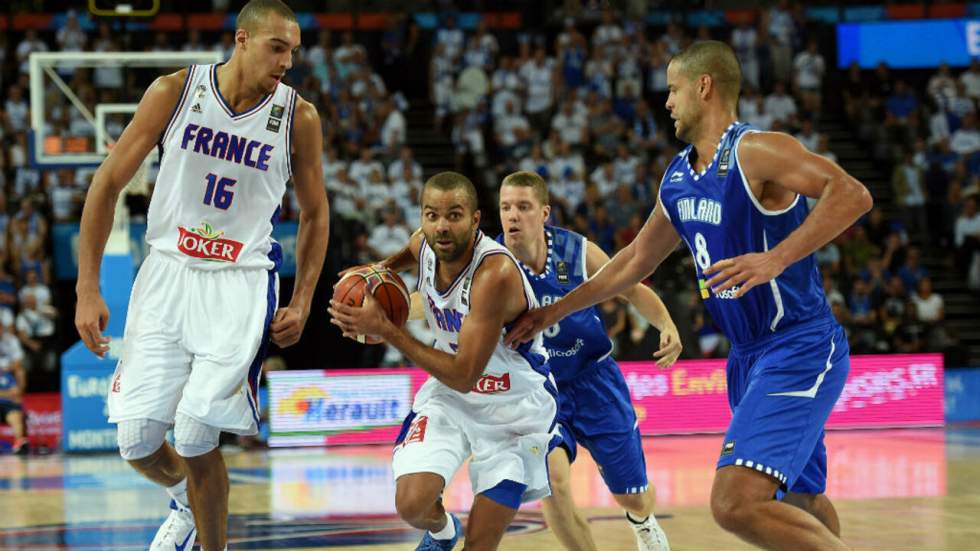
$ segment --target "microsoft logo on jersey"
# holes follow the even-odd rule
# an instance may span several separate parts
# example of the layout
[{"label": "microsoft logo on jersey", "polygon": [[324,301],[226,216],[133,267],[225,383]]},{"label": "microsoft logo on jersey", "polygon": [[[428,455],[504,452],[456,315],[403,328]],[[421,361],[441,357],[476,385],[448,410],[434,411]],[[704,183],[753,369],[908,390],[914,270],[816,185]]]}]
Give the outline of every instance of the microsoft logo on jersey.
[{"label": "microsoft logo on jersey", "polygon": [[200,227],[188,229],[183,227],[179,227],[178,250],[187,255],[192,257],[214,262],[236,262],[244,243],[228,239],[222,239],[223,231],[215,230],[209,223],[203,222]]},{"label": "microsoft logo on jersey", "polygon": [[705,300],[709,298],[710,294],[706,284],[706,281],[702,279],[698,279],[698,285],[700,293],[701,299]]}]

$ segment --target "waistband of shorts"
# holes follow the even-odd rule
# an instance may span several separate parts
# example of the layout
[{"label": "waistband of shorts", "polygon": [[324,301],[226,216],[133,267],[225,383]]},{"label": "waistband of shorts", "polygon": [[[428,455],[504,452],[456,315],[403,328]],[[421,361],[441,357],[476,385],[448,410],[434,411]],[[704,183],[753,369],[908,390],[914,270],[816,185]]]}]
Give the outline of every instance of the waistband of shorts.
[{"label": "waistband of shorts", "polygon": [[769,346],[778,339],[783,339],[803,332],[831,328],[838,324],[836,319],[829,315],[802,321],[794,324],[779,328],[775,331],[754,340],[741,343],[732,343],[731,348],[731,352],[738,354],[745,354],[757,352]]}]

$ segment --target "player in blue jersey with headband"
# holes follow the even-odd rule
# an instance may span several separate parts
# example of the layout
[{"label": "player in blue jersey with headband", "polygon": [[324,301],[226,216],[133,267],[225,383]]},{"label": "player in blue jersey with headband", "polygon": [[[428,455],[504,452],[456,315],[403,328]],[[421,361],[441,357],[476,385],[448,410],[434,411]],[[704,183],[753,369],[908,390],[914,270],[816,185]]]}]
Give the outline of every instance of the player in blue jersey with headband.
[{"label": "player in blue jersey with headband", "polygon": [[[835,163],[806,150],[797,140],[783,133],[760,132],[737,120],[736,111],[741,79],[739,64],[730,47],[720,41],[696,42],[670,61],[667,72],[669,92],[667,103],[678,139],[691,144],[673,159],[662,179],[659,204],[636,238],[596,274],[561,301],[526,314],[508,333],[508,343],[523,341],[576,311],[623,292],[649,275],[682,240],[693,255],[700,292],[707,309],[732,342],[727,371],[729,402],[734,414],[720,453],[711,498],[712,515],[723,528],[762,548],[795,551],[849,549],[840,538],[840,524],[835,509],[825,495],[827,467],[823,428],[844,386],[849,368],[849,351],[844,331],[831,315],[813,253],[851,225],[873,205],[867,189]],[[812,211],[808,213],[805,197],[818,199]]]},{"label": "player in blue jersey with headband", "polygon": [[[612,346],[596,307],[575,312],[544,331],[544,342],[558,387],[560,408],[558,419],[563,441],[548,457],[552,496],[544,499],[544,513],[549,525],[567,549],[589,551],[597,548],[586,522],[575,508],[570,489],[570,463],[574,461],[579,443],[589,450],[614,498],[626,511],[640,551],[665,551],[669,549],[666,537],[653,515],[655,495],[648,482],[640,432],[626,382],[618,366],[611,356]],[[499,238],[520,262],[540,303],[546,305],[557,301],[586,280],[610,259],[596,244],[573,232],[545,224],[550,214],[548,187],[543,178],[536,173],[523,171],[508,175],[502,182],[499,199],[500,217],[504,232]],[[658,296],[647,286],[638,284],[622,293],[660,332],[660,350],[654,354],[659,366],[666,367],[674,363],[682,350],[676,326]]]}]

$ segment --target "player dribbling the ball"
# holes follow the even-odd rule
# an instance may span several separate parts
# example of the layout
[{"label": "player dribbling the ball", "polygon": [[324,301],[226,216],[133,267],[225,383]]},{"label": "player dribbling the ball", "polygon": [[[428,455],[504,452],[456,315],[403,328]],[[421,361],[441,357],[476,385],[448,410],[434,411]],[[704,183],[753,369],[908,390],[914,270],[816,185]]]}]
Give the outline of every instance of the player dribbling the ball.
[{"label": "player dribbling the ball", "polygon": [[437,337],[432,347],[413,338],[405,329],[391,322],[368,292],[361,308],[331,300],[332,323],[340,327],[345,336],[377,335],[431,375],[418,392],[396,442],[392,466],[396,479],[396,507],[400,516],[413,527],[427,530],[417,550],[452,550],[462,533],[460,521],[442,507],[441,495],[457,469],[468,459],[475,497],[466,527],[465,546],[469,551],[495,550],[522,502],[539,499],[550,493],[546,464],[547,453],[556,443],[557,394],[540,336],[513,350],[503,345],[502,336],[509,323],[537,304],[532,288],[510,252],[478,230],[480,218],[474,185],[462,174],[445,171],[430,178],[423,187],[421,229],[404,250],[381,263],[396,272],[420,265],[418,289],[427,321]]}]

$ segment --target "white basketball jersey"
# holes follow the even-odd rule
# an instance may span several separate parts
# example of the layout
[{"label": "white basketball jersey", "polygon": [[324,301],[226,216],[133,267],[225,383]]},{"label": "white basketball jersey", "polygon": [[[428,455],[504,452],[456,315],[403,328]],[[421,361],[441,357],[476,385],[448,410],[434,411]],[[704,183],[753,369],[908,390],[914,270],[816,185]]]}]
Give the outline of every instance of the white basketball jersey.
[{"label": "white basketball jersey", "polygon": [[217,65],[194,65],[189,68],[182,95],[160,140],[161,156],[160,167],[148,213],[146,238],[150,247],[196,268],[207,269],[240,268],[277,269],[281,259],[281,249],[271,236],[288,180],[291,176],[290,151],[292,122],[298,94],[283,83],[247,111],[235,113],[222,96],[217,84]]},{"label": "white basketball jersey", "polygon": [[[506,248],[478,232],[471,262],[445,291],[441,292],[435,288],[437,261],[435,254],[424,240],[420,252],[420,273],[418,287],[424,307],[426,319],[435,336],[434,348],[454,355],[458,346],[459,331],[473,301],[496,301],[496,296],[471,296],[472,279],[485,257],[502,254],[513,260],[523,281],[523,292],[530,308],[538,307],[537,300],[529,283],[513,256]],[[505,330],[502,330],[496,346],[479,380],[470,393],[462,394],[441,383],[434,377],[430,377],[416,395],[416,404],[436,394],[451,394],[471,405],[484,405],[517,400],[547,387],[554,389],[547,362],[547,354],[540,334],[516,350],[502,344]]]}]

